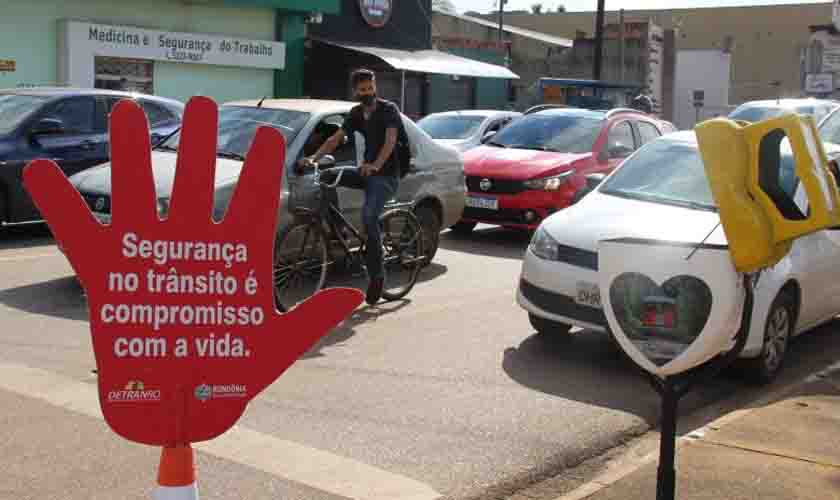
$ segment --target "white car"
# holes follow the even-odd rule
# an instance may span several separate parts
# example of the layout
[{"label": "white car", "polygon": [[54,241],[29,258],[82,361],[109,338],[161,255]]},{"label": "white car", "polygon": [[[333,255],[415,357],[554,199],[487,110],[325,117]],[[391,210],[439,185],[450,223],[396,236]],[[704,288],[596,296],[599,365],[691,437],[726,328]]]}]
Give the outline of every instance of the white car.
[{"label": "white car", "polygon": [[522,115],[522,113],[510,111],[484,110],[464,110],[435,113],[428,115],[417,122],[417,126],[439,142],[453,147],[461,152],[463,152],[480,145],[512,120]]},{"label": "white car", "polygon": [[837,101],[812,98],[804,98],[800,99],[779,99],[751,101],[742,104],[729,113],[728,118],[734,120],[738,120],[750,122],[756,122],[779,116],[788,112],[795,112],[799,114],[812,115],[817,123],[818,123],[828,114],[840,105]]},{"label": "white car", "polygon": [[[532,326],[542,335],[566,335],[573,326],[604,332],[609,330],[602,306],[598,282],[598,240],[622,237],[722,245],[727,245],[698,150],[694,131],[671,133],[647,144],[576,204],[547,218],[536,231],[524,257],[517,296],[518,303],[528,312]],[[825,230],[794,241],[789,254],[772,268],[762,272],[756,287],[751,327],[742,357],[750,378],[763,382],[771,381],[782,366],[790,337],[830,320],[840,312],[840,230]],[[807,213],[807,198],[794,173],[792,156],[782,155],[780,186],[803,213]]]}]

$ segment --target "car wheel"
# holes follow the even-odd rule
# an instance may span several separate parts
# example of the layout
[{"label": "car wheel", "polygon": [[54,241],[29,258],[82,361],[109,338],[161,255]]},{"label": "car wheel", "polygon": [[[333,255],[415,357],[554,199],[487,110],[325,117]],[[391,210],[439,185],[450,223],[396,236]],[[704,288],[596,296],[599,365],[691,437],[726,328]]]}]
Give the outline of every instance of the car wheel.
[{"label": "car wheel", "polygon": [[780,293],[772,304],[765,323],[765,329],[763,345],[759,356],[745,361],[744,369],[749,380],[761,384],[766,384],[774,380],[781,370],[793,331],[795,314],[795,306],[793,298],[788,293]]},{"label": "car wheel", "polygon": [[419,208],[414,212],[419,222],[423,232],[423,247],[426,260],[423,267],[430,265],[438,249],[441,227],[441,223],[437,213],[430,207],[424,206]]},{"label": "car wheel", "polygon": [[529,320],[532,326],[541,337],[567,337],[572,326],[567,324],[551,320],[529,313]]},{"label": "car wheel", "polygon": [[473,230],[476,227],[477,223],[473,222],[459,221],[451,227],[452,231],[460,235],[469,235]]}]

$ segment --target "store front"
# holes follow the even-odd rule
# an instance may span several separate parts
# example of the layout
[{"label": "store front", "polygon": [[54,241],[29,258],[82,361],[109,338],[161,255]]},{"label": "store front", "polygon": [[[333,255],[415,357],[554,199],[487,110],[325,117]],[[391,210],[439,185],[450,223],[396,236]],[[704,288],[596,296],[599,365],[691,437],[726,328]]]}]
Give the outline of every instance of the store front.
[{"label": "store front", "polygon": [[339,13],[339,0],[310,0],[304,8],[293,0],[209,0],[199,4],[173,0],[149,0],[132,4],[102,0],[67,2],[60,0],[7,0],[3,15],[4,22],[15,25],[15,30],[0,30],[0,59],[14,62],[14,71],[0,72],[1,88],[50,85],[88,87],[136,91],[184,100],[194,95],[207,95],[220,102],[238,99],[279,96],[287,97],[300,96],[303,83],[303,49],[306,20],[312,12]]},{"label": "store front", "polygon": [[363,66],[376,72],[378,92],[381,96],[397,103],[408,116],[417,119],[438,108],[434,104],[440,101],[430,94],[448,93],[454,96],[448,102],[458,103],[453,109],[468,109],[476,105],[476,90],[480,81],[517,79],[517,75],[500,65],[487,63],[432,49],[431,34],[431,0],[398,3],[391,0],[341,0],[342,16],[324,16],[323,23],[310,26],[304,70],[304,94],[316,98],[347,99],[352,96],[349,79],[350,72]]}]

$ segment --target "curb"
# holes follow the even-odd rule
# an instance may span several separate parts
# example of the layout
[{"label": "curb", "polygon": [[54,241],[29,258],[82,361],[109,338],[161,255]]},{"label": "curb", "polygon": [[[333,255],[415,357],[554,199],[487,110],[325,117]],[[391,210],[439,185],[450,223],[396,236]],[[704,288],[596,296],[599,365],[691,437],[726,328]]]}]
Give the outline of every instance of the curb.
[{"label": "curb", "polygon": [[[767,395],[750,402],[751,408],[733,410],[694,430],[678,437],[676,445],[678,450],[685,443],[701,439],[709,430],[717,430],[783,397],[787,394],[806,384],[820,381],[833,372],[840,371],[840,360],[824,368],[817,372],[783,386]],[[607,465],[607,470],[598,475],[593,479],[569,492],[554,499],[555,500],[584,500],[604,489],[609,487],[643,467],[658,459],[658,451],[644,455],[641,459],[634,460],[632,464],[623,464],[612,468]],[[648,437],[659,434],[658,430],[654,430],[647,434]],[[737,397],[733,396],[730,400]]]}]

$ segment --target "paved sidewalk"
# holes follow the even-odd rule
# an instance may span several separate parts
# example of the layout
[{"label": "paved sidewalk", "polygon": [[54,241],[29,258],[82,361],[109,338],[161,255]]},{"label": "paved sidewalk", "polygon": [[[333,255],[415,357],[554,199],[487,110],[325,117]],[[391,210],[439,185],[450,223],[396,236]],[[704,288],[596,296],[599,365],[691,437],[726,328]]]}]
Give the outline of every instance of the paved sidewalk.
[{"label": "paved sidewalk", "polygon": [[[840,370],[811,377],[771,403],[747,408],[729,417],[724,417],[678,442],[676,498],[680,500],[827,500],[840,499]],[[658,457],[615,481],[592,481],[556,500],[652,500],[656,499],[656,474]]]}]

